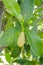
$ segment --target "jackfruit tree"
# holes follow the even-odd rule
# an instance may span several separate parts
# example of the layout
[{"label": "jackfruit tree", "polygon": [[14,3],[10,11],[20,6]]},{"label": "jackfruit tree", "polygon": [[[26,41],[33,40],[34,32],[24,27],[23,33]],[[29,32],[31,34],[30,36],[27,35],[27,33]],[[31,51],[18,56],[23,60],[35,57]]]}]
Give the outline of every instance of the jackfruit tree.
[{"label": "jackfruit tree", "polygon": [[[6,60],[8,63],[8,65],[13,65],[13,63],[17,63],[17,65],[19,64],[22,65],[43,65],[43,0],[0,0],[0,56],[4,55]],[[0,57],[0,63],[1,61],[4,65],[4,63]],[[4,53],[1,52],[4,51]]]}]

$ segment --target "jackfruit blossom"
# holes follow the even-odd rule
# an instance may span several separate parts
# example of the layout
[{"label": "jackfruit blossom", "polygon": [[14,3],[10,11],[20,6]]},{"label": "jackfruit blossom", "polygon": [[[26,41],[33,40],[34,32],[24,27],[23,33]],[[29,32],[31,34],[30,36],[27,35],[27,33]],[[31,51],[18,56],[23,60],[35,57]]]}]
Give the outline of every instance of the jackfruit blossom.
[{"label": "jackfruit blossom", "polygon": [[17,41],[17,45],[20,47],[23,47],[25,43],[25,36],[24,32],[21,32],[19,36]]}]

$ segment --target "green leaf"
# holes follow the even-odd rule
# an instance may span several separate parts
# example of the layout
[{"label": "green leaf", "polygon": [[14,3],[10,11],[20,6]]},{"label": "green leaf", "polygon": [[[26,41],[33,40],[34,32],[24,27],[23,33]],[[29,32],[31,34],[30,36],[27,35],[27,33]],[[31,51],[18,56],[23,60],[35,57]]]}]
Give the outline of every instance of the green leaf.
[{"label": "green leaf", "polygon": [[[27,62],[31,63],[31,61],[19,58],[16,59],[11,62],[16,62],[20,64],[21,65],[25,65],[26,61]],[[32,63],[33,63],[33,62],[32,61]]]},{"label": "green leaf", "polygon": [[6,30],[10,28],[10,27],[14,27],[13,21],[11,17],[10,17],[7,22],[5,26],[4,25],[4,30]]},{"label": "green leaf", "polygon": [[40,6],[41,4],[41,0],[34,0],[35,5]]},{"label": "green leaf", "polygon": [[15,23],[17,29],[20,30],[22,29],[21,24],[18,22]]},{"label": "green leaf", "polygon": [[5,49],[5,57],[8,63],[9,62],[10,64],[11,60],[11,55],[8,49]]},{"label": "green leaf", "polygon": [[26,55],[29,59],[30,55],[30,48],[29,44],[25,44],[24,47],[24,55]]},{"label": "green leaf", "polygon": [[39,61],[40,65],[43,65],[43,54],[39,59]]},{"label": "green leaf", "polygon": [[14,63],[12,62],[16,63],[15,62],[20,64],[23,65],[27,60],[19,58],[17,58],[11,62]]},{"label": "green leaf", "polygon": [[33,12],[34,2],[33,0],[23,0],[21,4],[21,13],[22,13],[26,23],[27,21],[28,23],[28,21],[32,16]]},{"label": "green leaf", "polygon": [[8,12],[12,14],[12,15],[17,17],[18,19],[20,15],[20,9],[19,5],[16,0],[2,0],[5,6],[8,10]]},{"label": "green leaf", "polygon": [[22,0],[18,0],[19,6],[21,4]]},{"label": "green leaf", "polygon": [[24,46],[24,50],[27,52],[30,52],[30,48],[29,44],[25,44]]},{"label": "green leaf", "polygon": [[35,65],[35,62],[29,61],[28,61],[23,64],[25,65]]},{"label": "green leaf", "polygon": [[0,46],[7,46],[14,42],[14,37],[15,29],[16,28],[12,27],[10,28],[4,32],[2,36],[0,38]]},{"label": "green leaf", "polygon": [[12,52],[11,51],[11,56],[15,58],[19,56],[21,52],[21,48],[20,48],[16,45],[15,47],[14,45]]},{"label": "green leaf", "polygon": [[35,31],[26,29],[26,32],[25,32],[27,40],[29,44],[33,54],[36,56],[38,56],[43,55],[43,43],[41,39],[37,34]]},{"label": "green leaf", "polygon": [[43,31],[39,31],[38,34],[42,39],[43,37]]}]

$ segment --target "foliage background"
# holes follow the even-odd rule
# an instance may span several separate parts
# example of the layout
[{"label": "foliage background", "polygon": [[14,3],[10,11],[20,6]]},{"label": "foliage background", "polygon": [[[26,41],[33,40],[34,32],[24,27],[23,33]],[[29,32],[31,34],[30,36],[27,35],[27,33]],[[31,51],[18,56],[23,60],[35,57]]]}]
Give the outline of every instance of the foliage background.
[{"label": "foliage background", "polygon": [[[0,37],[0,56],[3,56],[1,55],[5,56],[6,59],[9,64],[7,65],[14,65],[12,64],[16,62],[17,64],[18,65],[18,64],[23,65],[43,65],[43,0],[3,0],[1,1],[0,2],[0,6],[1,4],[0,9],[0,22],[2,23],[1,27],[2,27],[0,30],[1,30]],[[0,63],[1,61],[4,65],[4,63],[1,59],[0,57]],[[2,48],[4,51],[4,53],[2,53]],[[4,15],[3,13],[4,11]]]}]

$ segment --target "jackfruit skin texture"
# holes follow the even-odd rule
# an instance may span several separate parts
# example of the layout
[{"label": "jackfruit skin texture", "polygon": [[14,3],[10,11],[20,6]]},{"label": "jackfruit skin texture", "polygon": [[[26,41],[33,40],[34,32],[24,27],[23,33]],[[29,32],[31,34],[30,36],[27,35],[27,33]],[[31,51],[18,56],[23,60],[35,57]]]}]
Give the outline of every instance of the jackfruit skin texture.
[{"label": "jackfruit skin texture", "polygon": [[25,36],[24,32],[21,32],[19,36],[17,41],[17,45],[20,47],[23,47],[25,43]]}]

